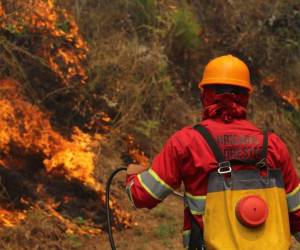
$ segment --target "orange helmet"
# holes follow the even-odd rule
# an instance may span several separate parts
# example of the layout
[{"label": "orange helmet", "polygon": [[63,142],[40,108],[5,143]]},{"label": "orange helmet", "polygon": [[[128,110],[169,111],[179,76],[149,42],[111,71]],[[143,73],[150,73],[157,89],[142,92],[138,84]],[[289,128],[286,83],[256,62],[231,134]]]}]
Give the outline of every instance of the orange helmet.
[{"label": "orange helmet", "polygon": [[203,89],[202,88],[207,85],[214,85],[221,84],[237,86],[245,88],[252,92],[253,88],[250,82],[250,75],[249,70],[247,66],[244,62],[237,58],[231,55],[224,55],[226,56],[221,56],[214,59],[209,62],[205,68],[202,80],[199,84],[199,88]]}]

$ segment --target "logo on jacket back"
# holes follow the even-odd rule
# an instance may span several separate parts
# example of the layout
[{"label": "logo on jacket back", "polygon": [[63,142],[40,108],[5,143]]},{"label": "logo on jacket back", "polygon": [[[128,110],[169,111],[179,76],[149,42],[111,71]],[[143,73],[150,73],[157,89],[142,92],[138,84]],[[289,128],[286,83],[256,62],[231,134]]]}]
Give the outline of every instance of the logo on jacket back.
[{"label": "logo on jacket back", "polygon": [[259,159],[261,155],[262,147],[261,143],[259,143],[258,138],[255,136],[247,135],[225,134],[224,135],[220,135],[216,137],[216,141],[217,143],[221,148],[223,152],[224,157],[228,160],[231,159],[243,160],[252,159]]}]

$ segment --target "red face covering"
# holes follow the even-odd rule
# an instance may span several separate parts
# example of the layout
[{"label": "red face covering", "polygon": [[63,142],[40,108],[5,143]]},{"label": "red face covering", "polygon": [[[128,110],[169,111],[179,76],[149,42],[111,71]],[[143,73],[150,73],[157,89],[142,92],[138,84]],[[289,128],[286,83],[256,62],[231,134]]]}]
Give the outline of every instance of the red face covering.
[{"label": "red face covering", "polygon": [[211,118],[220,118],[223,122],[227,123],[231,123],[235,119],[241,119],[246,118],[247,104],[248,104],[249,96],[248,94],[234,94],[232,93],[216,94],[214,88],[205,88],[201,95],[201,99],[204,109],[203,120]]}]

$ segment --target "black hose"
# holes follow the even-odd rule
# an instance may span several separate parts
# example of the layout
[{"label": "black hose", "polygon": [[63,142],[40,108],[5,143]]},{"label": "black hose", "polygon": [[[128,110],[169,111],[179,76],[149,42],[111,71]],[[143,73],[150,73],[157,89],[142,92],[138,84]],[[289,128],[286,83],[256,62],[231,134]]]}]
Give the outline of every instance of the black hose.
[{"label": "black hose", "polygon": [[[106,213],[108,232],[109,240],[111,245],[111,249],[114,250],[116,250],[115,243],[113,238],[112,225],[112,215],[109,203],[110,199],[110,189],[112,182],[114,178],[119,172],[123,171],[127,171],[127,168],[125,167],[121,167],[113,171],[108,180],[106,186]],[[182,199],[183,197],[183,195],[177,192],[173,191],[173,194],[178,197]]]},{"label": "black hose", "polygon": [[112,227],[112,215],[109,202],[110,200],[110,187],[112,183],[113,179],[118,173],[122,171],[126,171],[128,169],[125,167],[121,167],[117,169],[116,169],[110,176],[106,185],[106,213],[108,232],[109,240],[111,245],[111,249],[114,250],[116,250],[115,243],[113,238]]}]

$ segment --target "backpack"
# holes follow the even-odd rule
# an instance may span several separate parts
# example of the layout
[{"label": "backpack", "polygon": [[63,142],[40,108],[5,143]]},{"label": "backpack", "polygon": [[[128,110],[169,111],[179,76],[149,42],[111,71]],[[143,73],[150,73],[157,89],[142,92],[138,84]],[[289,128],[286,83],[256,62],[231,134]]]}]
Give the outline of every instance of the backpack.
[{"label": "backpack", "polygon": [[[204,221],[204,243],[202,233],[194,219],[192,221],[191,238],[189,246],[189,250],[198,250],[202,249],[213,250],[259,250],[263,249],[282,250],[288,250],[291,245],[291,239],[288,212],[288,208],[282,175],[280,169],[272,169],[267,165],[266,161],[268,142],[268,133],[264,131],[264,136],[261,157],[259,160],[243,160],[233,159],[226,161],[222,152],[210,133],[205,127],[199,124],[194,127],[202,136],[212,151],[218,163],[217,169],[209,174],[208,185],[208,189],[205,206]],[[236,165],[243,165],[252,166],[254,169],[240,170],[236,171],[232,168]]]}]

